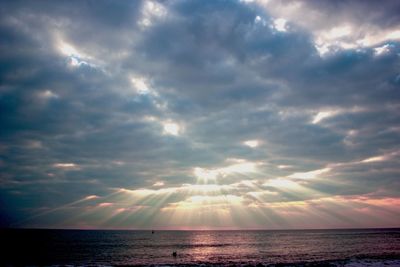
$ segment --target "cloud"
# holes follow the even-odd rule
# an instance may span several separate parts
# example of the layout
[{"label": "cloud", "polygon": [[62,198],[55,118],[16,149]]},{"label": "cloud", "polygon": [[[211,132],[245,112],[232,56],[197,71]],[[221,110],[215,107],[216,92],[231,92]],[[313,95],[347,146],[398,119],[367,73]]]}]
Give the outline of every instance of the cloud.
[{"label": "cloud", "polygon": [[388,1],[383,5],[379,5],[378,3],[362,1],[274,1],[255,1],[265,8],[267,12],[276,17],[281,17],[298,25],[304,28],[312,34],[318,52],[323,55],[341,49],[354,49],[367,46],[368,47],[379,45],[381,43],[387,41],[399,40],[398,28],[399,20],[397,14],[400,5],[395,1]]},{"label": "cloud", "polygon": [[[140,1],[115,3],[104,1],[75,3],[43,1],[34,5],[13,1],[2,5],[0,12],[0,81],[0,170],[0,208],[2,225],[65,227],[89,226],[94,227],[188,227],[206,224],[194,211],[200,210],[219,219],[209,223],[211,227],[259,227],[264,221],[272,227],[311,227],[390,226],[398,216],[397,201],[399,150],[399,73],[398,3],[394,1],[378,4],[362,1],[252,1]],[[345,220],[352,214],[371,219],[371,224]],[[378,212],[379,206],[388,208],[386,214]],[[180,226],[174,218],[185,218]],[[208,212],[201,209],[202,205],[210,205]],[[173,211],[181,209],[178,217]]]}]

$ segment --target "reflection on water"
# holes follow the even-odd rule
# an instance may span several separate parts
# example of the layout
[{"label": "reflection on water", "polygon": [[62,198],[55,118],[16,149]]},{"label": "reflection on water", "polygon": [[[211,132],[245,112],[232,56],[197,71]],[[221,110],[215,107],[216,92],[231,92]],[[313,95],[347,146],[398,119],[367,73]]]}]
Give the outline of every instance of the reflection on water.
[{"label": "reflection on water", "polygon": [[[153,234],[149,231],[87,231],[65,230],[1,230],[0,235],[0,241],[4,244],[8,244],[0,264],[20,264],[25,265],[38,264],[43,265],[66,264],[117,265],[150,264],[215,263],[219,264],[232,263],[266,263],[312,261],[342,259],[356,256],[381,257],[400,257],[400,229],[383,230],[324,230],[302,231],[157,231]],[[172,251],[177,251],[177,257],[172,256]]]},{"label": "reflection on water", "polygon": [[190,251],[188,251],[190,258],[191,256],[191,261],[198,262],[203,262],[208,261],[211,256],[214,255],[218,254],[217,251],[219,247],[215,245],[218,244],[218,234],[216,233],[209,232],[205,232],[201,234],[195,233],[191,233],[191,237],[189,243],[193,245],[195,247]]}]

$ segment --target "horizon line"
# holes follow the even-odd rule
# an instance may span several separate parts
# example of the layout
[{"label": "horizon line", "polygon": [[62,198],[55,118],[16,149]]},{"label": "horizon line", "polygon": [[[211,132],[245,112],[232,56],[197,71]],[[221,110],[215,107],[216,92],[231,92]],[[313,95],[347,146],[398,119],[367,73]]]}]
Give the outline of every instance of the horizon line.
[{"label": "horizon line", "polygon": [[395,227],[370,227],[338,228],[282,228],[278,229],[258,228],[195,228],[191,229],[187,228],[134,228],[57,228],[35,227],[0,227],[0,230],[67,230],[90,231],[305,231],[342,230],[372,230],[395,229],[400,229],[400,225]]}]

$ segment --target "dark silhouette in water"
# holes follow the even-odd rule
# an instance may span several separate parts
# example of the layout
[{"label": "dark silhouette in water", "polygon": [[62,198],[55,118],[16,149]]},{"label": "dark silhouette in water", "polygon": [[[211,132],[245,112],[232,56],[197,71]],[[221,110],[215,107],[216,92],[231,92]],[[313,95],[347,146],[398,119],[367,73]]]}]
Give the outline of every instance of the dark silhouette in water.
[{"label": "dark silhouette in water", "polygon": [[175,250],[172,254],[173,257],[177,257],[177,252]]},{"label": "dark silhouette in water", "polygon": [[154,234],[154,230],[152,230],[152,234]]}]

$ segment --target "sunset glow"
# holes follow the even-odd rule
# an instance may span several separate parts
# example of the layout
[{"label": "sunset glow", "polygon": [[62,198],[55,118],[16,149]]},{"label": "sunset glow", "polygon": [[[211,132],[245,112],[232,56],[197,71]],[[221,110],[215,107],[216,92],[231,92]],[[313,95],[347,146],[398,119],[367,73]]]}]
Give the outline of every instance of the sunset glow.
[{"label": "sunset glow", "polygon": [[218,1],[139,1],[58,1],[20,2],[6,1],[1,4],[0,77],[0,227],[112,229],[268,229],[400,227],[400,41],[399,4],[395,1],[356,1],[339,5],[334,1]]}]

